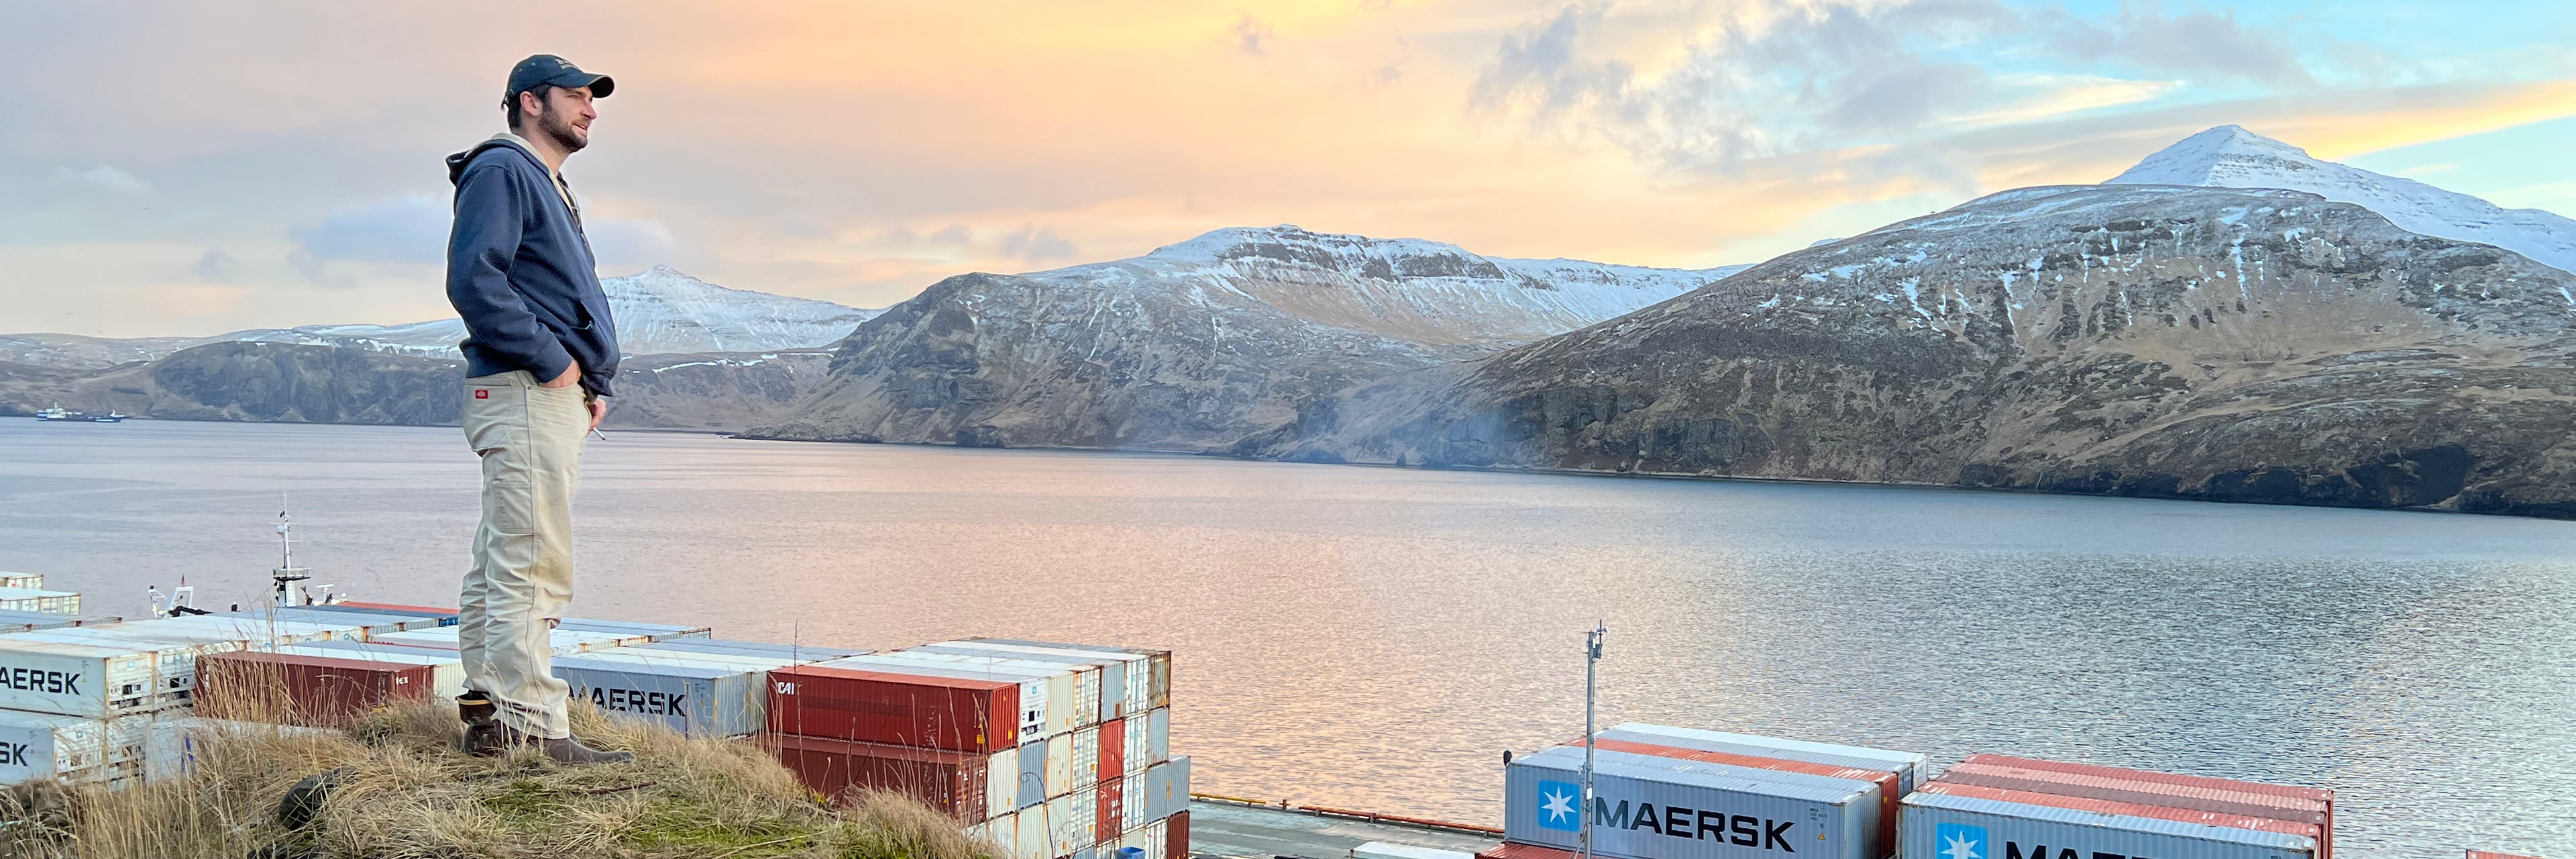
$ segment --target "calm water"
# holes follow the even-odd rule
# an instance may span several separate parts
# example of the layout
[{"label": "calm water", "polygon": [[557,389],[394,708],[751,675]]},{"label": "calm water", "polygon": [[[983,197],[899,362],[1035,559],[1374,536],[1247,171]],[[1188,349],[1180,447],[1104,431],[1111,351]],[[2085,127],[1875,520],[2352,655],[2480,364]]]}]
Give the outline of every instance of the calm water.
[{"label": "calm water", "polygon": [[[1926,750],[1942,763],[1983,750],[2334,787],[2340,791],[2338,842],[2355,856],[2451,857],[2467,846],[2558,856],[2576,854],[2576,523],[2516,519],[1894,489],[1435,472],[1143,456],[760,442],[619,432],[592,447],[579,508],[580,615],[713,625],[723,636],[888,647],[959,636],[996,635],[1155,643],[1176,649],[1175,746],[1196,758],[1200,791],[1488,822],[1500,820],[1500,751],[1531,749],[1581,732],[1581,633],[1598,617],[1612,629],[1601,677],[1603,716]],[[274,559],[267,527],[281,491],[291,491],[309,566],[363,600],[452,604],[474,518],[476,470],[456,430],[161,422],[63,425],[0,421],[0,569],[41,572],[100,612],[141,612],[146,584],[195,583],[203,605],[256,600]]]}]

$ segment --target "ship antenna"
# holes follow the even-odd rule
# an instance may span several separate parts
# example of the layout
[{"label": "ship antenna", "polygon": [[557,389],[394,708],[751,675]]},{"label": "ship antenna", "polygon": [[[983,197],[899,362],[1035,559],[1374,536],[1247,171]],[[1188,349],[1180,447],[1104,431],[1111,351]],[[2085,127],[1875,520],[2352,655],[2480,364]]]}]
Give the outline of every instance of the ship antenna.
[{"label": "ship antenna", "polygon": [[1603,654],[1602,644],[1606,634],[1606,621],[1597,621],[1595,630],[1589,631],[1586,638],[1585,739],[1585,756],[1581,774],[1581,804],[1577,813],[1580,830],[1578,856],[1582,859],[1595,859],[1592,843],[1592,827],[1594,795],[1595,736],[1596,667]]},{"label": "ship antenna", "polygon": [[291,583],[309,579],[309,569],[295,566],[292,556],[292,523],[285,499],[285,494],[281,493],[281,509],[275,529],[280,541],[281,553],[281,564],[271,572],[275,590],[275,606],[282,607],[291,606]]}]

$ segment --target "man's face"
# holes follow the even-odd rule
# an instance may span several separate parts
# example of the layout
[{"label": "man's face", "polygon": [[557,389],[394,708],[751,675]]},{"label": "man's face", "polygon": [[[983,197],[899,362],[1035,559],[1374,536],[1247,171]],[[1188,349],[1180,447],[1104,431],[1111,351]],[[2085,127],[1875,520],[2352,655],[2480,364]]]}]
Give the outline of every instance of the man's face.
[{"label": "man's face", "polygon": [[[542,111],[536,122],[537,132],[551,138],[567,152],[578,152],[587,145],[590,124],[597,117],[589,87],[557,88],[551,90],[543,100]],[[535,100],[535,95],[522,93],[523,103]]]}]

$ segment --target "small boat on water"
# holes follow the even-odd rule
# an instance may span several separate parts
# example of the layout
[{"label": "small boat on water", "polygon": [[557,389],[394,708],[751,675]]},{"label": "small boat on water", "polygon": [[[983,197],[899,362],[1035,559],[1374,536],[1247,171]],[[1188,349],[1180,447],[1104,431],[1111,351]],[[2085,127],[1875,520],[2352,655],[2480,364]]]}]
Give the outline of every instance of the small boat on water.
[{"label": "small boat on water", "polygon": [[112,410],[104,415],[89,415],[86,420],[101,423],[112,423],[121,422],[129,417]]},{"label": "small boat on water", "polygon": [[71,412],[64,409],[57,403],[51,404],[48,408],[40,410],[35,413],[36,419],[42,421],[64,421],[78,419],[78,413]]}]

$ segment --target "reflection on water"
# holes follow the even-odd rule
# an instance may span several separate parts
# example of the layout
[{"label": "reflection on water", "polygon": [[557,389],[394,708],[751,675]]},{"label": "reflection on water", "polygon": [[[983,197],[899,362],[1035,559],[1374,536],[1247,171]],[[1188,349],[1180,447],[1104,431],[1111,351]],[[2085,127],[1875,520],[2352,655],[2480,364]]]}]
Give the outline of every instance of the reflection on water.
[{"label": "reflection on water", "polygon": [[[1484,474],[1069,453],[756,442],[620,432],[592,445],[579,510],[581,615],[714,625],[724,636],[889,647],[971,634],[1155,643],[1177,649],[1175,745],[1196,757],[1200,791],[1489,822],[1500,819],[1500,755],[1580,734],[1581,633],[1598,617],[1612,629],[1602,673],[1603,716],[1926,750],[1943,763],[1980,750],[2328,786],[2340,790],[2339,842],[2358,856],[2448,857],[2469,846],[2565,856],[2576,844],[2576,524],[2534,520],[1878,488]],[[473,521],[475,469],[455,430],[146,422],[66,426],[0,421],[0,569],[45,572],[104,612],[141,612],[143,587],[188,577],[208,604],[257,599],[271,559],[265,524],[288,489],[321,580],[377,601],[451,603]]]}]

